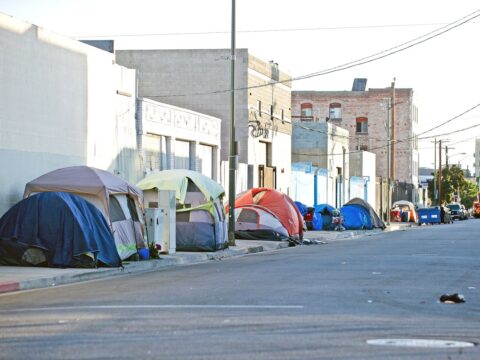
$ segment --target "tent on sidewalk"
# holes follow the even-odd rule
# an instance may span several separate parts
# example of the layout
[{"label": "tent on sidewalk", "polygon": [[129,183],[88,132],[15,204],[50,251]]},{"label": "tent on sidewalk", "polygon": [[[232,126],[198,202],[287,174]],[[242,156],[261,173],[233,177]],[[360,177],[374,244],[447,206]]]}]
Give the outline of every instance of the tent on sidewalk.
[{"label": "tent on sidewalk", "polygon": [[354,198],[344,205],[342,207],[340,211],[342,216],[344,217],[344,224],[345,228],[350,230],[369,229],[378,228],[385,229],[386,226],[373,209],[367,202],[362,199],[358,198]]},{"label": "tent on sidewalk", "polygon": [[[274,189],[266,188],[254,188],[241,193],[236,197],[235,204],[236,237],[250,239],[269,239],[276,240],[285,238],[295,243],[301,241],[303,237],[303,217],[290,197]],[[281,228],[277,225],[281,223]]]},{"label": "tent on sidewalk", "polygon": [[157,190],[174,190],[177,204],[176,217],[176,250],[181,251],[217,251],[228,247],[228,228],[226,214],[222,203],[225,192],[222,186],[208,177],[198,172],[181,169],[172,169],[149,174],[137,184],[144,192],[146,204],[157,201]]},{"label": "tent on sidewalk", "polygon": [[[400,219],[393,219],[391,215],[391,221],[395,221],[395,220],[399,221],[412,222],[418,222],[418,215],[414,204],[408,201],[404,200],[400,200],[395,202],[392,204],[392,209],[398,209],[400,214]],[[402,217],[406,216],[406,218]]]},{"label": "tent on sidewalk", "polygon": [[339,215],[340,211],[331,205],[325,203],[323,204],[319,204],[315,206],[315,212],[322,220],[322,229],[325,230],[331,230],[334,226],[334,224],[332,224],[333,217]]},{"label": "tent on sidewalk", "polygon": [[22,200],[5,213],[0,220],[0,265],[47,265],[53,267],[96,267],[99,262],[104,265],[118,267],[121,263],[109,225],[99,210],[94,206],[77,195],[59,192],[49,192],[37,194]]},{"label": "tent on sidewalk", "polygon": [[64,192],[73,193],[80,196],[94,205],[100,211],[111,226],[118,252],[122,260],[136,253],[138,248],[144,248],[143,229],[143,194],[140,189],[115,175],[106,171],[86,166],[73,166],[59,169],[49,172],[26,184],[24,198],[40,192]]}]

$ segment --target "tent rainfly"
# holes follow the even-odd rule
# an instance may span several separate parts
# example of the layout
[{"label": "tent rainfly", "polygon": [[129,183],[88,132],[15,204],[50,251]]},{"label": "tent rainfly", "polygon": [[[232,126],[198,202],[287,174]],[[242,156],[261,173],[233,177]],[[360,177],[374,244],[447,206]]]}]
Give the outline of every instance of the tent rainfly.
[{"label": "tent rainfly", "polygon": [[136,253],[138,248],[146,247],[143,237],[143,194],[140,189],[117,176],[109,172],[88,166],[74,166],[54,170],[37,178],[26,184],[24,198],[40,192],[64,192],[73,193],[80,196],[94,205],[103,215],[109,224],[113,233],[117,250],[122,260]]},{"label": "tent rainfly", "polygon": [[136,185],[145,193],[146,204],[156,208],[157,190],[174,190],[176,195],[176,250],[181,251],[216,251],[228,247],[228,229],[226,216],[222,200],[225,194],[223,187],[208,177],[195,171],[180,169],[172,169],[149,174]]}]

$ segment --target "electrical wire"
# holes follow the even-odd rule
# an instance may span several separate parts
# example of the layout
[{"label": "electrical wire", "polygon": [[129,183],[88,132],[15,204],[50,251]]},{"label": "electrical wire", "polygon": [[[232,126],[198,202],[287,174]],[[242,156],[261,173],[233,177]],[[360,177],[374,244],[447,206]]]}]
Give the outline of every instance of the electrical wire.
[{"label": "electrical wire", "polygon": [[[393,47],[371,55],[347,63],[323,70],[308,74],[277,81],[273,81],[263,84],[253,86],[237,88],[233,91],[241,91],[288,83],[325,75],[355,67],[376,61],[406,50],[444,34],[465,24],[476,18],[480,17],[480,9],[479,9],[447,25],[403,43]],[[184,94],[154,95],[145,95],[145,97],[166,98],[192,96],[200,96],[227,93],[231,91],[230,89]]]},{"label": "electrical wire", "polygon": [[[266,33],[289,32],[299,32],[333,30],[351,30],[368,29],[389,28],[434,26],[445,25],[449,23],[421,23],[417,24],[395,24],[373,25],[340,26],[328,27],[293,28],[262,29],[242,30],[237,30],[236,33]],[[180,36],[205,35],[217,35],[230,34],[230,31],[200,31],[196,32],[178,32],[156,33],[117,34],[101,35],[92,35],[74,36],[73,39],[83,39],[90,38],[94,39],[99,38],[111,38],[134,37],[149,37]]]}]

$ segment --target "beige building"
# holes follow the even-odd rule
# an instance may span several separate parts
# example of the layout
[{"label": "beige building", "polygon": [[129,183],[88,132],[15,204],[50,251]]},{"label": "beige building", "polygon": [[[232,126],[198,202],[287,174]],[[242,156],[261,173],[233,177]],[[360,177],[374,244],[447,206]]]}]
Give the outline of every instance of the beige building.
[{"label": "beige building", "polygon": [[[376,156],[376,176],[387,177],[387,123],[390,123],[390,128],[392,143],[392,159],[391,163],[393,174],[392,178],[395,182],[404,183],[412,190],[411,201],[418,200],[416,192],[418,188],[418,171],[419,161],[417,127],[418,123],[418,111],[413,101],[413,89],[408,89],[390,88],[353,91],[293,91],[292,96],[292,117],[298,122],[329,122],[349,131],[349,147],[351,152],[359,150],[373,152]],[[394,121],[392,115],[391,107],[394,90],[395,96]]]},{"label": "beige building", "polygon": [[[276,63],[263,61],[250,54],[248,49],[238,49],[236,53],[235,92],[235,129],[240,165],[237,180],[237,192],[253,186],[269,186],[288,193],[289,189],[291,160],[291,93],[290,76],[280,71]],[[185,108],[221,119],[221,144],[220,159],[222,163],[220,171],[220,181],[228,189],[228,168],[230,117],[230,49],[208,49],[206,50],[124,50],[116,52],[116,59],[118,63],[137,70],[139,96]]]}]

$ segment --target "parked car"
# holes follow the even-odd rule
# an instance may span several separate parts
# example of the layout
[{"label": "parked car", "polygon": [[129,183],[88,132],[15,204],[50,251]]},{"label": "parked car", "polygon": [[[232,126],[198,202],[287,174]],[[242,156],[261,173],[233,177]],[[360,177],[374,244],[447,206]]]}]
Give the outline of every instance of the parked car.
[{"label": "parked car", "polygon": [[468,218],[468,213],[464,206],[462,204],[456,203],[452,203],[447,205],[447,206],[450,210],[450,215],[453,220],[457,219],[458,220],[467,220]]}]

